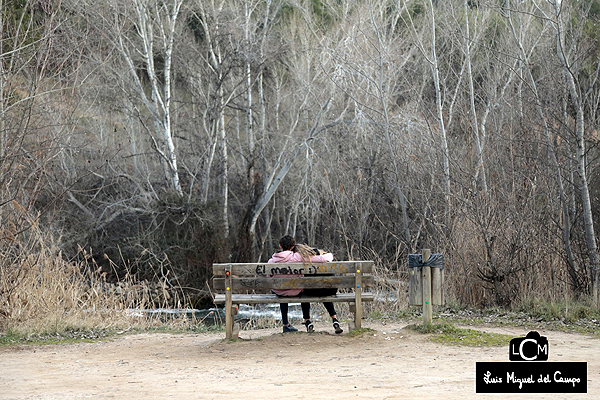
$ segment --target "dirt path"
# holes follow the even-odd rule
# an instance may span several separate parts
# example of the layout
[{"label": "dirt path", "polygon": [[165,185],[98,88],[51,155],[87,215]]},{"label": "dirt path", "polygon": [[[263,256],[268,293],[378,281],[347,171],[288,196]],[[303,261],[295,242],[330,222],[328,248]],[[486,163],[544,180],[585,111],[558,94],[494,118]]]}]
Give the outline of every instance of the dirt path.
[{"label": "dirt path", "polygon": [[[365,326],[376,330],[376,334],[357,337],[331,334],[329,324],[316,325],[317,333],[278,334],[279,329],[242,331],[240,335],[245,340],[229,343],[222,341],[224,334],[142,334],[122,336],[109,341],[87,344],[32,346],[0,349],[0,399],[72,399],[91,398],[142,399],[273,399],[277,398],[348,399],[470,399],[501,398],[506,396],[475,394],[474,379],[476,361],[508,361],[508,348],[479,348],[444,346],[428,341],[426,337],[403,328],[402,324],[365,323]],[[511,399],[593,399],[600,393],[600,340],[583,335],[537,330],[549,339],[551,361],[588,361],[588,394],[554,395],[510,395]],[[508,334],[515,337],[523,336],[529,331],[524,328],[486,328],[479,329]]]}]

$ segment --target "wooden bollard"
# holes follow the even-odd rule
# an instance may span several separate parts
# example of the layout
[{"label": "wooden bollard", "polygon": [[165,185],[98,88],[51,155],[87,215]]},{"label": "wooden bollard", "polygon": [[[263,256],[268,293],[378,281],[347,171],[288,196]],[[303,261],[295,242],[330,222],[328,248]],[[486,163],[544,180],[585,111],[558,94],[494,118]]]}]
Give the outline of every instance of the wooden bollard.
[{"label": "wooden bollard", "polygon": [[[423,277],[422,281],[423,287],[423,321],[424,325],[432,325],[432,297],[431,274],[431,268],[428,266],[423,266]],[[428,261],[431,254],[430,249],[423,249],[421,252],[422,258],[422,262],[424,263]]]},{"label": "wooden bollard", "polygon": [[443,282],[444,282],[444,268],[431,268],[432,290],[432,305],[442,305],[445,303]]},{"label": "wooden bollard", "polygon": [[409,268],[409,305],[416,306],[423,306],[423,293],[422,272],[419,268]]}]

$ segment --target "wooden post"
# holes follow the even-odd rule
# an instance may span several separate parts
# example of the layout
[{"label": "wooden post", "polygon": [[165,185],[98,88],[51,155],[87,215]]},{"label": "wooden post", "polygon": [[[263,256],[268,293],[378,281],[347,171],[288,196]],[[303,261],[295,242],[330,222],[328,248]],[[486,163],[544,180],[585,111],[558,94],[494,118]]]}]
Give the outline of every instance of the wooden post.
[{"label": "wooden post", "polygon": [[361,329],[362,309],[362,304],[361,300],[362,292],[362,274],[361,270],[357,270],[355,276],[355,300],[356,298],[355,307],[355,320],[354,318],[355,329]]},{"label": "wooden post", "polygon": [[354,321],[349,321],[348,323],[349,331],[355,330],[356,328],[355,322],[356,318],[356,309],[355,302],[349,302],[349,310],[354,316],[355,317]]},{"label": "wooden post", "polygon": [[432,305],[444,305],[444,293],[443,288],[444,274],[444,270],[441,268],[431,268],[432,280]]},{"label": "wooden post", "polygon": [[409,268],[409,305],[414,306],[421,306],[423,303],[423,290],[422,275],[422,271],[417,268]]},{"label": "wooden post", "polygon": [[235,323],[234,317],[238,314],[238,306],[234,306],[236,307],[232,307],[232,338],[239,338],[240,324],[241,323]]},{"label": "wooden post", "polygon": [[225,281],[226,313],[226,339],[233,339],[233,321],[234,317],[232,304],[231,275],[231,265],[227,265],[225,268]]},{"label": "wooden post", "polygon": [[[423,321],[424,325],[432,325],[432,292],[431,269],[429,266],[425,266],[422,268],[423,298]],[[423,263],[429,260],[431,253],[430,249],[424,249],[421,251],[422,259]]]}]

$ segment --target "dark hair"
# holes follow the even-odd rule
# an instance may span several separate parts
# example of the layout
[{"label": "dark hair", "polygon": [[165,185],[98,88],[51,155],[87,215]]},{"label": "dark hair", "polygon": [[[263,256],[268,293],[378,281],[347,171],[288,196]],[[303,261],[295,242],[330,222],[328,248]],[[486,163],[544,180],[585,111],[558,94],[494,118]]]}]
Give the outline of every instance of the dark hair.
[{"label": "dark hair", "polygon": [[286,235],[280,239],[279,244],[281,246],[282,250],[289,250],[294,251],[294,249],[296,245],[294,237],[290,236],[291,235]]}]

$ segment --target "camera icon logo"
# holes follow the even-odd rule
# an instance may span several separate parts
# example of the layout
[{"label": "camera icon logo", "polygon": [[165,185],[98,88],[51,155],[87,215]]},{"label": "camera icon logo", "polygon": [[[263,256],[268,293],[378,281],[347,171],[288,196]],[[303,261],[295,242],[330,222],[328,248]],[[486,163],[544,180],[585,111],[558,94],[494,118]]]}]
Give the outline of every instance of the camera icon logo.
[{"label": "camera icon logo", "polygon": [[509,361],[547,361],[549,350],[547,337],[541,336],[537,331],[532,331],[527,334],[525,338],[515,338],[510,341],[509,354]]}]

